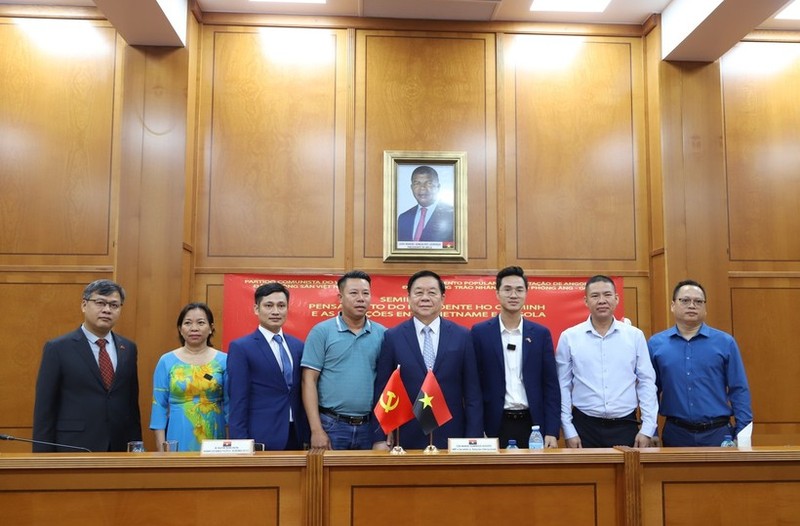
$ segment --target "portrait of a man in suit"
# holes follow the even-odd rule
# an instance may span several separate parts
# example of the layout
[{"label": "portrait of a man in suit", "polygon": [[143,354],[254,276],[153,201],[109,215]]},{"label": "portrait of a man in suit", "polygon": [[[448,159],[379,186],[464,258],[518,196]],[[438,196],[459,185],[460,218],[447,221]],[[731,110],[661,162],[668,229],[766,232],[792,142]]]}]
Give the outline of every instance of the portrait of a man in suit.
[{"label": "portrait of a man in suit", "polygon": [[422,165],[414,169],[411,175],[411,189],[413,196],[417,203],[413,206],[399,215],[397,226],[397,242],[438,242],[451,246],[454,241],[454,210],[453,206],[440,200],[441,185],[438,172],[432,166]]}]

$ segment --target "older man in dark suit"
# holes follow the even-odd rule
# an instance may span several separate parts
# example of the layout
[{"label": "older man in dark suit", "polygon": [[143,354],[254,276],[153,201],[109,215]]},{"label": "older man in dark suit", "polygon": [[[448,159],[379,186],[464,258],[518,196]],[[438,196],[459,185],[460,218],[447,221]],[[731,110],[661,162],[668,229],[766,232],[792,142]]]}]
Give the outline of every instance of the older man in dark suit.
[{"label": "older man in dark suit", "polygon": [[[393,371],[399,366],[402,381],[410,397],[416,397],[429,370],[433,371],[453,418],[433,432],[433,444],[440,448],[446,448],[448,439],[461,437],[474,438],[483,436],[483,428],[480,385],[472,342],[467,329],[440,317],[444,298],[445,286],[441,278],[431,270],[422,270],[413,275],[408,282],[409,305],[414,318],[386,331],[378,363],[374,393],[377,400]],[[401,446],[411,449],[422,449],[428,446],[430,439],[423,432],[420,424],[416,419],[400,427]],[[376,421],[373,425],[374,449],[387,448],[386,438]]]},{"label": "older man in dark suit", "polygon": [[126,451],[128,441],[141,440],[141,421],[138,400],[137,348],[136,343],[111,332],[119,317],[125,298],[124,288],[110,280],[99,280],[89,284],[84,290],[81,307],[84,315],[84,323],[77,330],[45,343],[36,386],[33,429],[34,452],[76,451],[76,448],[62,448],[58,444],[80,448],[86,448],[94,452],[111,451]]},{"label": "older man in dark suit", "polygon": [[496,294],[502,308],[499,316],[473,326],[471,332],[476,355],[483,396],[484,423],[488,437],[499,437],[500,447],[506,447],[509,439],[515,439],[519,447],[526,448],[532,424],[539,424],[545,439],[545,447],[556,448],[560,427],[560,409],[561,399],[553,344],[550,332],[545,326],[524,319],[522,315],[529,284],[522,268],[514,266],[502,269],[496,276]]}]

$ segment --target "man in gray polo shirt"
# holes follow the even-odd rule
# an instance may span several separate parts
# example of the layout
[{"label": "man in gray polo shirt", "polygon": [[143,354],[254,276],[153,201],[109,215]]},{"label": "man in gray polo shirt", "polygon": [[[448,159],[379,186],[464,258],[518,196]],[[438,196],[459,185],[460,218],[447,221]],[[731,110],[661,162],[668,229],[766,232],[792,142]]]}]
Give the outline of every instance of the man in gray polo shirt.
[{"label": "man in gray polo shirt", "polygon": [[370,418],[377,360],[386,328],[368,319],[367,314],[371,301],[371,279],[364,271],[349,271],[337,281],[341,311],[335,318],[321,322],[312,328],[307,337],[302,362],[302,390],[303,402],[311,429],[311,447],[330,449],[372,449],[369,422]]}]

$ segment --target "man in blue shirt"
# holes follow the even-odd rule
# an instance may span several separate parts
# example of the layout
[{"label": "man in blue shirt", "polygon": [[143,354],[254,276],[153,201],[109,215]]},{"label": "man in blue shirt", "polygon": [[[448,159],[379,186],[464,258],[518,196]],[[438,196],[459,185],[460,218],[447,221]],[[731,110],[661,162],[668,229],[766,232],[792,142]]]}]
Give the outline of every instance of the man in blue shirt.
[{"label": "man in blue shirt", "polygon": [[[719,446],[727,433],[734,436],[752,422],[751,397],[743,364],[737,344],[731,335],[704,324],[707,315],[705,290],[700,283],[692,280],[678,282],[673,292],[671,308],[676,325],[653,336],[648,344],[657,379],[657,386],[660,397],[660,413],[667,418],[662,433],[662,441],[664,446]],[[735,426],[729,421],[732,415],[735,419]]]},{"label": "man in blue shirt", "polygon": [[371,303],[371,280],[369,275],[362,271],[351,271],[342,276],[337,282],[342,310],[338,316],[315,325],[308,334],[302,358],[302,379],[303,401],[311,431],[311,447],[329,449],[372,449],[372,439],[369,425],[377,361],[385,330],[383,326],[368,319],[367,312]]}]

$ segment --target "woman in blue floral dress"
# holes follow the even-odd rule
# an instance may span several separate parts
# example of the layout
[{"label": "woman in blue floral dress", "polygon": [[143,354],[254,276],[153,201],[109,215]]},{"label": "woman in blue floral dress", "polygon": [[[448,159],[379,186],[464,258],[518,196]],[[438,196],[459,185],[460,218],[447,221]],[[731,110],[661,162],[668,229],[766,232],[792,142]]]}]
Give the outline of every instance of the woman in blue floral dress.
[{"label": "woman in blue floral dress", "polygon": [[199,451],[202,439],[221,439],[226,437],[228,407],[226,354],[213,348],[211,338],[214,332],[213,314],[205,303],[190,303],[182,309],[177,321],[178,333],[182,346],[161,356],[156,366],[153,379],[153,400],[150,427],[154,432],[157,448],[161,451],[164,440],[178,440],[178,451]]}]

